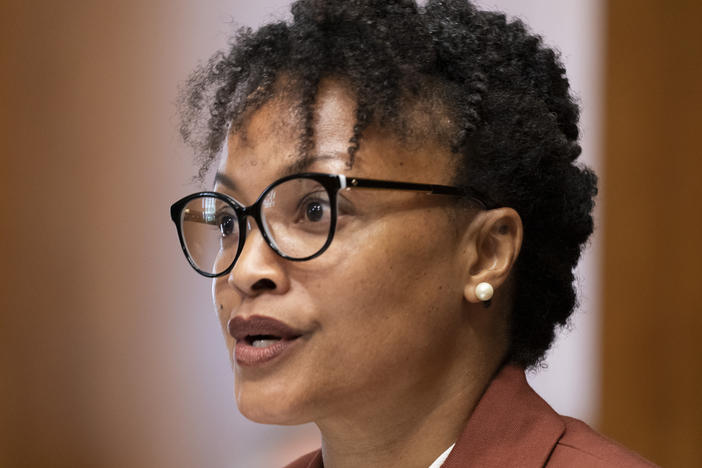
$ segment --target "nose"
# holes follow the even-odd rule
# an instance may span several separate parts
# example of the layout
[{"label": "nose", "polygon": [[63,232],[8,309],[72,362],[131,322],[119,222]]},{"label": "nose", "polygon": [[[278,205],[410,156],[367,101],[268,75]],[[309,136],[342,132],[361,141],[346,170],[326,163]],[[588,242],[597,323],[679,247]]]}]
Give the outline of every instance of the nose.
[{"label": "nose", "polygon": [[251,218],[247,218],[245,243],[233,269],[229,274],[227,281],[230,286],[239,291],[242,296],[255,296],[267,292],[282,294],[289,288],[289,280],[284,265],[285,260],[274,252],[266,242],[256,222],[252,222]]}]

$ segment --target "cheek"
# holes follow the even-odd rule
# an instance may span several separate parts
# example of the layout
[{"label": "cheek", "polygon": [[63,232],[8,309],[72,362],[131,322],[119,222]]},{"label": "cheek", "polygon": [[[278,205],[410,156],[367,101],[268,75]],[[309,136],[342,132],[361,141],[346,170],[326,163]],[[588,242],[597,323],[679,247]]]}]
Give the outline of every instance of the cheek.
[{"label": "cheek", "polygon": [[235,294],[233,294],[225,276],[213,279],[212,282],[212,298],[216,313],[228,348],[231,353],[234,345],[234,340],[229,334],[227,327],[231,312],[234,308],[238,306],[239,302]]},{"label": "cheek", "polygon": [[441,223],[440,214],[418,212],[404,217],[399,216],[378,222],[372,229],[365,229],[354,239],[346,239],[347,250],[338,268],[344,272],[344,282],[348,285],[347,290],[354,291],[359,299],[370,304],[396,304],[403,309],[421,299],[421,304],[434,303],[437,298],[444,298],[452,292],[460,291],[460,279],[456,274],[456,251],[455,238],[440,233],[450,231],[439,228],[447,222]]},{"label": "cheek", "polygon": [[[336,263],[333,274],[315,282],[318,287],[310,293],[325,312],[327,332],[335,337],[329,341],[330,354],[353,362],[344,362],[345,376],[352,376],[350,369],[368,374],[383,373],[411,356],[419,366],[428,349],[434,341],[445,339],[460,322],[462,292],[454,271],[449,240],[427,243],[427,229],[407,230],[407,222],[396,223],[390,220],[372,229],[367,229],[352,242],[346,242],[341,260]],[[422,227],[428,224],[414,224]]]}]

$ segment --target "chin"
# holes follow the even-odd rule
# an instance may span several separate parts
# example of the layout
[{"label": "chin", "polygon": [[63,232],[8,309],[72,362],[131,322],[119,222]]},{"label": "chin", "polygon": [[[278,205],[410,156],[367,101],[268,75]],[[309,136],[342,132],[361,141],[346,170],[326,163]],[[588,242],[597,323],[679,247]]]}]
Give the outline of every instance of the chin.
[{"label": "chin", "polygon": [[256,423],[278,425],[298,425],[311,422],[311,418],[305,417],[306,413],[303,409],[304,405],[300,404],[299,400],[286,392],[278,392],[261,389],[261,384],[235,384],[235,395],[238,408],[241,414],[248,419]]}]

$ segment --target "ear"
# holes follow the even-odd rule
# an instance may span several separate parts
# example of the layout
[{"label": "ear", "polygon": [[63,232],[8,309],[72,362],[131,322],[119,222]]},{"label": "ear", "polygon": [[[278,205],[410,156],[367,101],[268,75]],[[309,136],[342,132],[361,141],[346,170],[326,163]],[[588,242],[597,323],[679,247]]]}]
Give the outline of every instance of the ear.
[{"label": "ear", "polygon": [[471,235],[466,237],[467,247],[465,251],[469,254],[467,258],[467,274],[465,283],[464,294],[465,299],[473,304],[481,302],[476,295],[476,289],[477,285],[484,282],[488,283],[493,287],[495,296],[499,295],[499,289],[506,281],[519,253],[523,238],[523,226],[520,216],[514,209],[506,207],[487,211],[480,212],[471,223]]}]

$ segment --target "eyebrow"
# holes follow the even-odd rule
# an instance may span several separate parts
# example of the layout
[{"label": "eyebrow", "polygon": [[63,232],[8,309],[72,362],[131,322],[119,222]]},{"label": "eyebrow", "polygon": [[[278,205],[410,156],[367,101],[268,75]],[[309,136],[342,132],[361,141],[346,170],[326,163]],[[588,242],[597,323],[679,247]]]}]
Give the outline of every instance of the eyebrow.
[{"label": "eyebrow", "polygon": [[330,160],[337,160],[342,159],[342,154],[347,157],[347,153],[343,153],[335,154],[329,153],[327,154],[311,155],[302,158],[287,166],[282,172],[282,176],[285,176],[299,173],[307,171],[313,164],[319,161]]},{"label": "eyebrow", "polygon": [[233,180],[222,172],[217,172],[214,179],[214,186],[218,183],[222,185],[228,189],[232,191],[236,191],[236,185]]},{"label": "eyebrow", "polygon": [[[283,177],[307,171],[313,164],[319,161],[330,160],[338,160],[342,159],[342,153],[336,154],[329,154],[313,155],[301,158],[285,167],[281,172],[280,177]],[[234,180],[222,172],[218,171],[215,175],[214,181],[214,185],[218,184],[218,183],[233,192],[237,191],[237,185]]]}]

